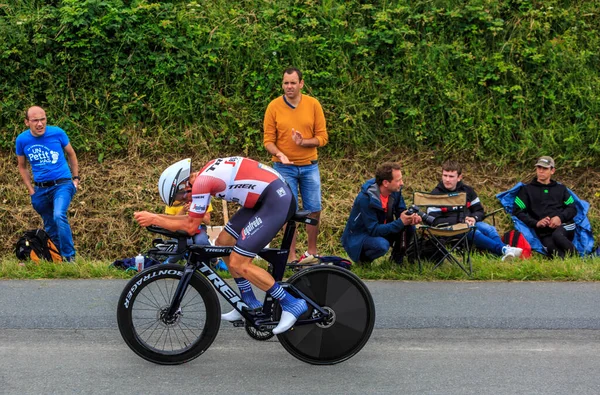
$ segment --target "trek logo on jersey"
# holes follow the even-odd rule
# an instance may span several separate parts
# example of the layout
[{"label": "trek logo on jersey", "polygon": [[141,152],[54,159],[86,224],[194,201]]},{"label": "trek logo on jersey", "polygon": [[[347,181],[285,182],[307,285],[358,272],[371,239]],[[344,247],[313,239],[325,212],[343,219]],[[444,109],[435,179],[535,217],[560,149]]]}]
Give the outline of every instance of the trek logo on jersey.
[{"label": "trek logo on jersey", "polygon": [[239,157],[231,157],[225,160],[225,164],[236,166],[234,165],[242,159]]},{"label": "trek logo on jersey", "polygon": [[30,163],[37,165],[43,165],[49,163],[55,164],[59,158],[59,153],[51,150],[46,147],[42,145],[36,144],[31,147],[28,151],[27,156]]},{"label": "trek logo on jersey", "polygon": [[212,171],[216,170],[217,167],[223,163],[233,166],[234,166],[239,162],[241,158],[239,157],[231,157],[226,159],[222,158],[215,159],[215,160],[205,171],[205,172]]},{"label": "trek logo on jersey", "polygon": [[248,223],[245,228],[243,228],[241,233],[242,240],[245,240],[247,236],[251,235],[260,229],[263,222],[261,218],[260,217],[256,217],[256,218]]},{"label": "trek logo on jersey", "polygon": [[276,190],[276,191],[279,196],[282,197],[286,195],[285,189],[282,187]]},{"label": "trek logo on jersey", "polygon": [[223,162],[223,159],[219,158],[215,160],[212,165],[205,170],[205,172],[212,171],[216,170],[217,166]]},{"label": "trek logo on jersey", "polygon": [[253,190],[255,189],[257,185],[255,184],[236,184],[234,185],[229,185],[228,188],[231,189],[246,189]]}]

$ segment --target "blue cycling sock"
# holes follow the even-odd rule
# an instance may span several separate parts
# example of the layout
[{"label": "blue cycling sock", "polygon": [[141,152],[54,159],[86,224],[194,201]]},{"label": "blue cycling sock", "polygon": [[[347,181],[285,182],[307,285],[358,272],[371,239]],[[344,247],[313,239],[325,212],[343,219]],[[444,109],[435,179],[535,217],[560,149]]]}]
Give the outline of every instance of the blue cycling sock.
[{"label": "blue cycling sock", "polygon": [[267,291],[273,298],[278,300],[281,305],[283,310],[291,313],[297,318],[304,313],[307,309],[307,303],[302,299],[298,299],[294,297],[287,292],[277,283]]},{"label": "blue cycling sock", "polygon": [[242,300],[248,305],[250,309],[254,309],[262,307],[262,302],[258,301],[254,293],[249,281],[243,278],[236,278],[234,279],[237,284],[241,294]]}]

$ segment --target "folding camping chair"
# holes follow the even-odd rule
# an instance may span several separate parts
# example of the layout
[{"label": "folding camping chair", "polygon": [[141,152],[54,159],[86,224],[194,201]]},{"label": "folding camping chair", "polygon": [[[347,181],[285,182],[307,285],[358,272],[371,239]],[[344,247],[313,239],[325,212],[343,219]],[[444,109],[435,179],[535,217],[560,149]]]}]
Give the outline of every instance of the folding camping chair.
[{"label": "folding camping chair", "polygon": [[[420,272],[422,268],[422,252],[426,243],[433,245],[435,252],[428,258],[435,263],[433,270],[437,268],[445,261],[455,264],[468,275],[472,274],[471,249],[470,245],[475,228],[465,223],[457,223],[453,225],[445,224],[435,226],[426,221],[416,226],[415,247]],[[467,200],[465,192],[436,195],[416,191],[413,195],[413,203],[423,212],[427,212],[428,207],[454,213],[458,216],[467,212]],[[460,255],[461,260],[457,259],[454,254]]]}]

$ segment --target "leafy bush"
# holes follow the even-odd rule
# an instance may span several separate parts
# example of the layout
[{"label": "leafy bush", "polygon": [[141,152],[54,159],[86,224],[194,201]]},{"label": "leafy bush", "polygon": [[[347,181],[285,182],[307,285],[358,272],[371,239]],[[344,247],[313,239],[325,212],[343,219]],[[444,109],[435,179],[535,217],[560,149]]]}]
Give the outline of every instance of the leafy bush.
[{"label": "leafy bush", "polygon": [[594,1],[526,0],[437,0],[426,2],[334,1],[296,0],[250,1],[54,0],[11,0],[9,5],[0,5],[0,89],[3,95],[0,116],[0,149],[12,150],[15,136],[22,130],[23,111],[33,103],[46,107],[52,123],[66,128],[78,152],[88,151],[102,159],[105,154],[121,156],[131,149],[132,136],[144,138],[149,144],[134,148],[142,155],[162,150],[177,152],[184,142],[190,150],[210,145],[220,152],[252,155],[262,152],[262,116],[269,101],[281,93],[281,71],[292,64],[305,71],[306,91],[319,99],[325,108],[330,134],[327,155],[342,156],[360,150],[402,146],[418,150],[433,150],[440,156],[466,154],[477,160],[492,159],[500,163],[525,163],[544,152],[575,166],[599,165],[600,61],[600,4]]}]

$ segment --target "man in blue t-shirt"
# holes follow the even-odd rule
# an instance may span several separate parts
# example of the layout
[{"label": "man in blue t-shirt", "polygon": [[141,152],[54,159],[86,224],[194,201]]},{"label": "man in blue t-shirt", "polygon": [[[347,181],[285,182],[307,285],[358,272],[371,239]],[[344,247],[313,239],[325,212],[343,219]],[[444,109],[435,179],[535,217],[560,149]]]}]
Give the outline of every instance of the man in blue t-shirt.
[{"label": "man in blue t-shirt", "polygon": [[[40,106],[33,106],[26,111],[25,123],[29,128],[18,136],[16,140],[16,152],[19,172],[29,192],[33,208],[40,214],[43,220],[45,230],[58,248],[66,261],[73,262],[76,252],[74,248],[72,234],[67,215],[67,210],[79,184],[79,168],[76,154],[70,143],[65,131],[56,126],[48,126],[45,112]],[[29,162],[33,176],[33,183],[26,163]]]}]

